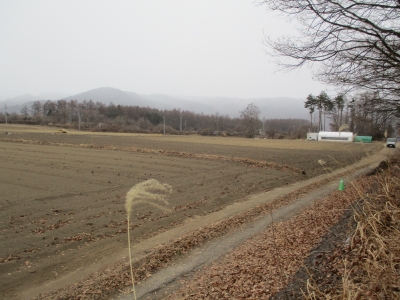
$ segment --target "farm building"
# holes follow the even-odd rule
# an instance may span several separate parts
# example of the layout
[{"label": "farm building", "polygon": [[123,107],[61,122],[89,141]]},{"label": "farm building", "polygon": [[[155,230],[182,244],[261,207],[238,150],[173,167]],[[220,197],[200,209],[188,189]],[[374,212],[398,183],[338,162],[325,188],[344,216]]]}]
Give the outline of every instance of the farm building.
[{"label": "farm building", "polygon": [[353,142],[353,133],[351,132],[325,132],[321,131],[318,135],[318,141],[328,141],[347,142]]}]

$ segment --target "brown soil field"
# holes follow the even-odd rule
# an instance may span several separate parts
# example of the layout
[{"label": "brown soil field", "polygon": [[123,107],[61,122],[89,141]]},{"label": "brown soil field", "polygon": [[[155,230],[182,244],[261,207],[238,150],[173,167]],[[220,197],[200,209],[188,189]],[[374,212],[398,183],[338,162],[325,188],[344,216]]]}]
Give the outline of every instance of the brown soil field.
[{"label": "brown soil field", "polygon": [[[149,205],[135,206],[132,215],[131,240],[136,243],[172,228],[197,215],[204,215],[217,211],[233,203],[246,200],[247,196],[290,184],[347,166],[382,149],[382,143],[365,144],[309,142],[302,140],[274,140],[187,136],[173,136],[97,133],[70,131],[64,134],[58,132],[58,128],[0,125],[0,241],[0,298],[17,299],[20,291],[44,284],[59,277],[80,269],[83,277],[91,266],[106,256],[112,262],[114,253],[127,248],[126,231],[125,194],[133,185],[151,178],[173,186],[173,193],[169,199],[168,211],[160,211]],[[326,163],[322,165],[317,160],[322,160]]]}]

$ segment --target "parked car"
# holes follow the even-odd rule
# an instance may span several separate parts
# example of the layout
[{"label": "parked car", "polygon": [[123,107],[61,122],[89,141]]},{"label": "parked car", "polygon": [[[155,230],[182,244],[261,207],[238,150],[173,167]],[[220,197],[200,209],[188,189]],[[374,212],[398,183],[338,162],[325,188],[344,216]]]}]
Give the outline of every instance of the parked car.
[{"label": "parked car", "polygon": [[395,148],[396,146],[396,144],[397,138],[387,138],[386,145],[387,147],[391,148]]}]

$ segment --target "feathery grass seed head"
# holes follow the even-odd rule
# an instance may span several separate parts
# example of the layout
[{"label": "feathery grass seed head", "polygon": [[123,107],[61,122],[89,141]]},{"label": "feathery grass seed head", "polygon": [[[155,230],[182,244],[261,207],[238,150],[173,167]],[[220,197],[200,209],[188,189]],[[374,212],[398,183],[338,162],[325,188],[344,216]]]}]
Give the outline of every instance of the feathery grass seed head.
[{"label": "feathery grass seed head", "polygon": [[156,201],[162,204],[168,204],[168,202],[163,198],[167,195],[172,193],[172,187],[167,184],[162,184],[154,179],[149,179],[149,180],[139,183],[134,186],[130,189],[126,195],[126,202],[125,204],[128,217],[131,212],[132,206],[135,204],[144,203],[152,205],[161,209],[165,211],[165,208],[158,204],[151,201]]},{"label": "feathery grass seed head", "polygon": [[134,280],[132,260],[130,240],[130,215],[133,204],[149,204],[158,208],[162,210],[169,210],[164,207],[154,202],[155,201],[166,205],[168,203],[164,198],[165,195],[172,193],[172,189],[170,185],[166,184],[160,184],[156,179],[151,179],[138,184],[137,184],[130,189],[126,195],[126,201],[125,205],[127,214],[127,226],[128,242],[129,260],[130,270],[134,300],[137,300]]}]

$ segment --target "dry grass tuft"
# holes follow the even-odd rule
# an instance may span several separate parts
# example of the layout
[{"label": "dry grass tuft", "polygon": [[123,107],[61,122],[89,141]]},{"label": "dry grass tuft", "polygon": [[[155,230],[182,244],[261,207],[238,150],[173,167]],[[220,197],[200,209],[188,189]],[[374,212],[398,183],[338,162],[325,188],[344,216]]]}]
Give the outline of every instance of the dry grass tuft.
[{"label": "dry grass tuft", "polygon": [[172,193],[172,188],[167,184],[162,184],[154,179],[150,179],[134,186],[129,190],[126,196],[126,204],[125,206],[127,214],[127,224],[129,260],[130,266],[130,271],[133,290],[134,298],[136,300],[136,293],[135,289],[132,263],[132,259],[130,241],[130,216],[133,205],[144,204],[149,204],[164,211],[169,210],[156,202],[166,205],[169,203],[163,198],[168,194]]}]

